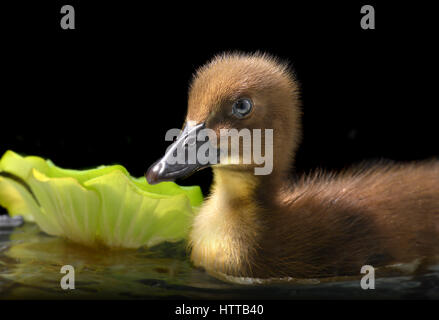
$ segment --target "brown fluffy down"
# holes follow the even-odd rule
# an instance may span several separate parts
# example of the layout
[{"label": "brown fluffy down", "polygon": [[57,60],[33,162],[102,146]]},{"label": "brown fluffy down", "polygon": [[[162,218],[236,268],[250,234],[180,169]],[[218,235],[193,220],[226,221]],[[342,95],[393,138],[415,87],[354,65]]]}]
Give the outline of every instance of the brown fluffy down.
[{"label": "brown fluffy down", "polygon": [[[282,203],[278,209],[271,212],[272,216],[267,221],[268,229],[275,230],[265,243],[263,252],[271,257],[270,272],[271,276],[283,274],[293,275],[303,277],[316,277],[355,274],[359,274],[362,265],[371,265],[377,267],[403,262],[411,262],[418,258],[432,257],[439,253],[439,163],[431,161],[417,164],[376,164],[372,166],[362,166],[337,174],[318,173],[301,179],[283,190],[278,196]],[[281,243],[285,245],[275,245]]]}]

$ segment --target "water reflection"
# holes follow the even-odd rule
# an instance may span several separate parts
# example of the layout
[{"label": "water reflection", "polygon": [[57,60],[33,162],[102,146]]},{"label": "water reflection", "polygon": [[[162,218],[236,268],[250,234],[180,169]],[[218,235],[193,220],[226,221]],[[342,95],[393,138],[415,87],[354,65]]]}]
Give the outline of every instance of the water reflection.
[{"label": "water reflection", "polygon": [[[150,298],[229,299],[350,299],[364,299],[439,298],[439,266],[433,266],[424,275],[406,276],[398,276],[382,278],[376,273],[376,290],[361,290],[359,279],[341,278],[319,284],[292,283],[257,286],[231,284],[218,280],[191,266],[187,257],[184,243],[166,243],[151,249],[127,250],[114,251],[103,248],[92,249],[75,244],[62,239],[45,235],[35,224],[27,223],[20,227],[0,229],[0,299],[36,298],[41,299],[138,299]],[[63,265],[72,265],[75,269],[75,290],[61,290],[60,280],[64,275],[59,272]]]}]

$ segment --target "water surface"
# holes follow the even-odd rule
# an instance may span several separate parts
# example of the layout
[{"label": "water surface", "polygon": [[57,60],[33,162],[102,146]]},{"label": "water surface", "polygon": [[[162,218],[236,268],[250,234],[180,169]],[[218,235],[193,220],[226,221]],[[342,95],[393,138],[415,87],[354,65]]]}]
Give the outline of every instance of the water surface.
[{"label": "water surface", "polygon": [[[439,265],[430,267],[425,274],[387,277],[381,277],[377,270],[375,290],[362,290],[360,286],[360,277],[333,279],[327,282],[307,281],[259,285],[246,285],[230,283],[219,280],[192,266],[187,256],[184,243],[165,243],[150,249],[126,250],[116,251],[103,248],[97,249],[90,249],[59,238],[46,235],[35,224],[27,223],[19,227],[0,227],[0,299],[152,299],[379,299],[418,299],[422,298],[439,299]],[[62,265],[72,265],[75,269],[75,290],[61,290],[60,281],[63,276],[60,272]]]}]

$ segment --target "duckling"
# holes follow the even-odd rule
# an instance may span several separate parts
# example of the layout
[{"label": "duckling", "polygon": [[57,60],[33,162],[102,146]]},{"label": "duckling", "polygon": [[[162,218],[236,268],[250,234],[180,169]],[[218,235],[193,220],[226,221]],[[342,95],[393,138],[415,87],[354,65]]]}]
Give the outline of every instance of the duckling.
[{"label": "duckling", "polygon": [[[436,160],[417,163],[361,165],[335,173],[318,172],[301,177],[293,173],[295,154],[301,139],[301,103],[298,83],[288,65],[267,54],[226,53],[215,57],[197,71],[190,86],[187,115],[183,132],[172,146],[182,143],[190,133],[207,127],[219,135],[222,129],[273,129],[273,169],[269,175],[255,175],[254,170],[259,164],[230,163],[226,162],[212,165],[214,177],[211,193],[194,219],[190,235],[191,260],[195,266],[204,268],[211,273],[237,277],[268,278],[290,277],[299,278],[317,278],[359,274],[362,265],[383,266],[436,256],[439,250],[439,164]],[[200,163],[170,164],[166,161],[171,153],[167,152],[165,156],[149,168],[145,176],[151,184],[183,177],[206,166]]]}]

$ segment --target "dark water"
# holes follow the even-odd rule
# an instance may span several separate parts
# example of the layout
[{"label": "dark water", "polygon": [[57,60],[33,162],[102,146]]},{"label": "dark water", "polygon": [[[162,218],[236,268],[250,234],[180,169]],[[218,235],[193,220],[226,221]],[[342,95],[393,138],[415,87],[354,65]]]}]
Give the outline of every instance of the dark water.
[{"label": "dark water", "polygon": [[[112,251],[105,249],[89,249],[43,233],[31,222],[19,227],[0,227],[0,299],[18,299],[27,298],[50,299],[140,299],[148,298],[159,299],[318,299],[416,299],[424,298],[439,299],[439,266],[430,267],[427,272],[421,275],[410,275],[390,277],[382,277],[376,272],[375,290],[362,290],[360,286],[360,277],[353,279],[333,279],[328,282],[294,282],[264,285],[250,285],[234,284],[218,280],[191,266],[183,243],[166,243],[151,249],[145,249],[122,251]],[[63,276],[60,272],[62,265],[72,265],[75,269],[75,290],[61,290],[60,281]]]}]

